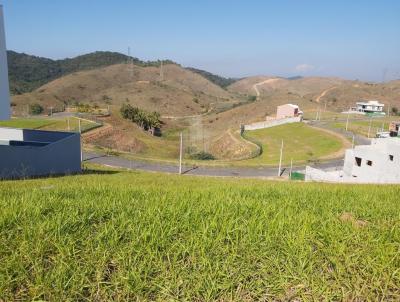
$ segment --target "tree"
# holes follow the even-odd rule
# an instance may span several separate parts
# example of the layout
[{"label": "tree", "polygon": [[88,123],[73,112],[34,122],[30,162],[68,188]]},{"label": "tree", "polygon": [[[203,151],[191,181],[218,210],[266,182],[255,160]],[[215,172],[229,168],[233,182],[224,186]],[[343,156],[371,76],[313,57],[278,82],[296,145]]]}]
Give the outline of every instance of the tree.
[{"label": "tree", "polygon": [[38,115],[42,113],[44,111],[43,107],[39,104],[35,103],[36,104],[32,104],[29,106],[29,110],[30,114],[34,115]]},{"label": "tree", "polygon": [[123,118],[131,121],[135,123],[140,126],[144,130],[149,130],[153,129],[160,128],[161,126],[160,114],[158,112],[154,112],[150,113],[137,107],[134,107],[129,104],[123,104],[120,109],[120,112]]},{"label": "tree", "polygon": [[392,106],[391,111],[394,115],[398,115],[399,112],[397,107],[393,107]]}]

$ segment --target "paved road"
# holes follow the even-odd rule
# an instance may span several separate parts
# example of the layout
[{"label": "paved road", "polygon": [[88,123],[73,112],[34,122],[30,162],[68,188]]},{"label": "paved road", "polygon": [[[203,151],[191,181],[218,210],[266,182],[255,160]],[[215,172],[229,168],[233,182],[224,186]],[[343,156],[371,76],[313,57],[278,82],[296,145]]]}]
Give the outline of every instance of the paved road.
[{"label": "paved road", "polygon": [[[171,173],[178,173],[178,164],[168,164],[135,160],[130,160],[122,157],[114,156],[108,156],[104,154],[88,153],[84,153],[84,161],[119,168],[134,169],[148,171]],[[192,175],[211,176],[256,177],[272,177],[277,176],[278,171],[278,167],[212,167],[204,166],[198,167],[188,166],[184,166],[184,174]],[[342,169],[343,165],[343,159],[335,159],[326,162],[309,165],[315,168],[329,170]],[[352,132],[329,127],[328,122],[322,121],[320,122],[309,122],[313,126],[331,130],[351,139],[354,136]],[[355,135],[355,145],[365,145],[370,144],[370,140],[362,136]],[[305,170],[305,165],[293,167],[293,171],[301,171]],[[282,175],[288,175],[289,171],[289,167],[283,166],[284,171]]]},{"label": "paved road", "polygon": [[[178,173],[178,165],[139,161],[137,160],[131,160],[116,156],[108,156],[104,154],[91,153],[84,153],[84,161],[113,167],[149,171],[171,173]],[[277,176],[278,169],[275,167],[262,167],[258,168],[246,167],[210,167],[204,166],[200,167],[184,166],[184,174],[192,175],[211,176],[223,176],[246,177],[270,177]],[[342,168],[343,162],[342,158],[337,160],[332,160],[328,162],[310,165],[317,168],[330,169]],[[299,166],[292,169],[295,171],[300,171],[305,169],[305,166]],[[285,168],[283,175],[288,175],[289,169],[288,167],[282,167]]]},{"label": "paved road", "polygon": [[[351,141],[354,135],[354,144],[357,145],[369,145],[371,144],[371,140],[363,136],[354,133],[350,131],[346,131],[345,129],[330,127],[329,123],[333,121],[310,121],[308,124],[314,127],[326,129],[337,133],[349,139]],[[337,120],[337,122],[343,121],[341,120]],[[347,120],[342,120],[345,121]]]}]

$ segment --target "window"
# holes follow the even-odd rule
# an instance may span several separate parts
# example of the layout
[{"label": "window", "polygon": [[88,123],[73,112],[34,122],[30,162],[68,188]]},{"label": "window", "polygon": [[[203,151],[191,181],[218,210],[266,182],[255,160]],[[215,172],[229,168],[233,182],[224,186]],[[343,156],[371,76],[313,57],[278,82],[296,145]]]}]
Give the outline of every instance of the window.
[{"label": "window", "polygon": [[367,160],[367,162],[366,162],[368,166],[372,166],[373,162],[371,160]]},{"label": "window", "polygon": [[394,160],[394,156],[393,155],[389,155],[389,160],[392,161]]},{"label": "window", "polygon": [[355,164],[360,167],[362,162],[362,159],[358,157],[355,157]]}]

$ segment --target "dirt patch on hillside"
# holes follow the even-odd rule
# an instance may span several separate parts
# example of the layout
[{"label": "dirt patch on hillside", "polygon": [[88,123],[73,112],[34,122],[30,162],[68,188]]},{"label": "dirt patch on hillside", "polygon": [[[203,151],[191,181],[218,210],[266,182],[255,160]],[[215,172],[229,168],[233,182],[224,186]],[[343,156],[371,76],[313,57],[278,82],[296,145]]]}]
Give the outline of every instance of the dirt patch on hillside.
[{"label": "dirt patch on hillside", "polygon": [[210,150],[212,154],[219,158],[234,160],[238,160],[250,158],[253,154],[257,153],[258,146],[254,144],[243,139],[238,132],[232,133],[232,130],[228,130],[221,136],[214,141],[212,145]]}]

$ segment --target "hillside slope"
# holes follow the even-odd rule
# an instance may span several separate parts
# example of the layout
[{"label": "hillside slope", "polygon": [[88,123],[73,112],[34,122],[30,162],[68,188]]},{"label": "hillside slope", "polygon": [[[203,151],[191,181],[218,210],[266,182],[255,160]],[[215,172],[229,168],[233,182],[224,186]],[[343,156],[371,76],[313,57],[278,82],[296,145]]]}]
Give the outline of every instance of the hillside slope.
[{"label": "hillside slope", "polygon": [[46,107],[61,107],[74,104],[76,102],[94,104],[102,106],[114,105],[119,107],[123,102],[128,102],[147,110],[158,110],[161,114],[174,115],[183,115],[200,114],[208,110],[211,103],[226,102],[233,98],[232,94],[212,83],[200,75],[174,64],[163,65],[163,78],[160,77],[160,68],[152,66],[146,67],[128,64],[118,64],[86,71],[77,72],[64,76],[42,86],[32,92],[14,96],[14,113],[22,113],[26,104],[37,102]]},{"label": "hillside slope", "polygon": [[10,90],[12,94],[19,94],[31,91],[50,81],[70,73],[82,70],[92,69],[100,67],[107,66],[128,61],[128,57],[122,54],[113,52],[96,52],[79,56],[74,58],[69,58],[61,60],[56,60],[19,53],[12,51],[7,51],[9,76],[10,82]]}]

